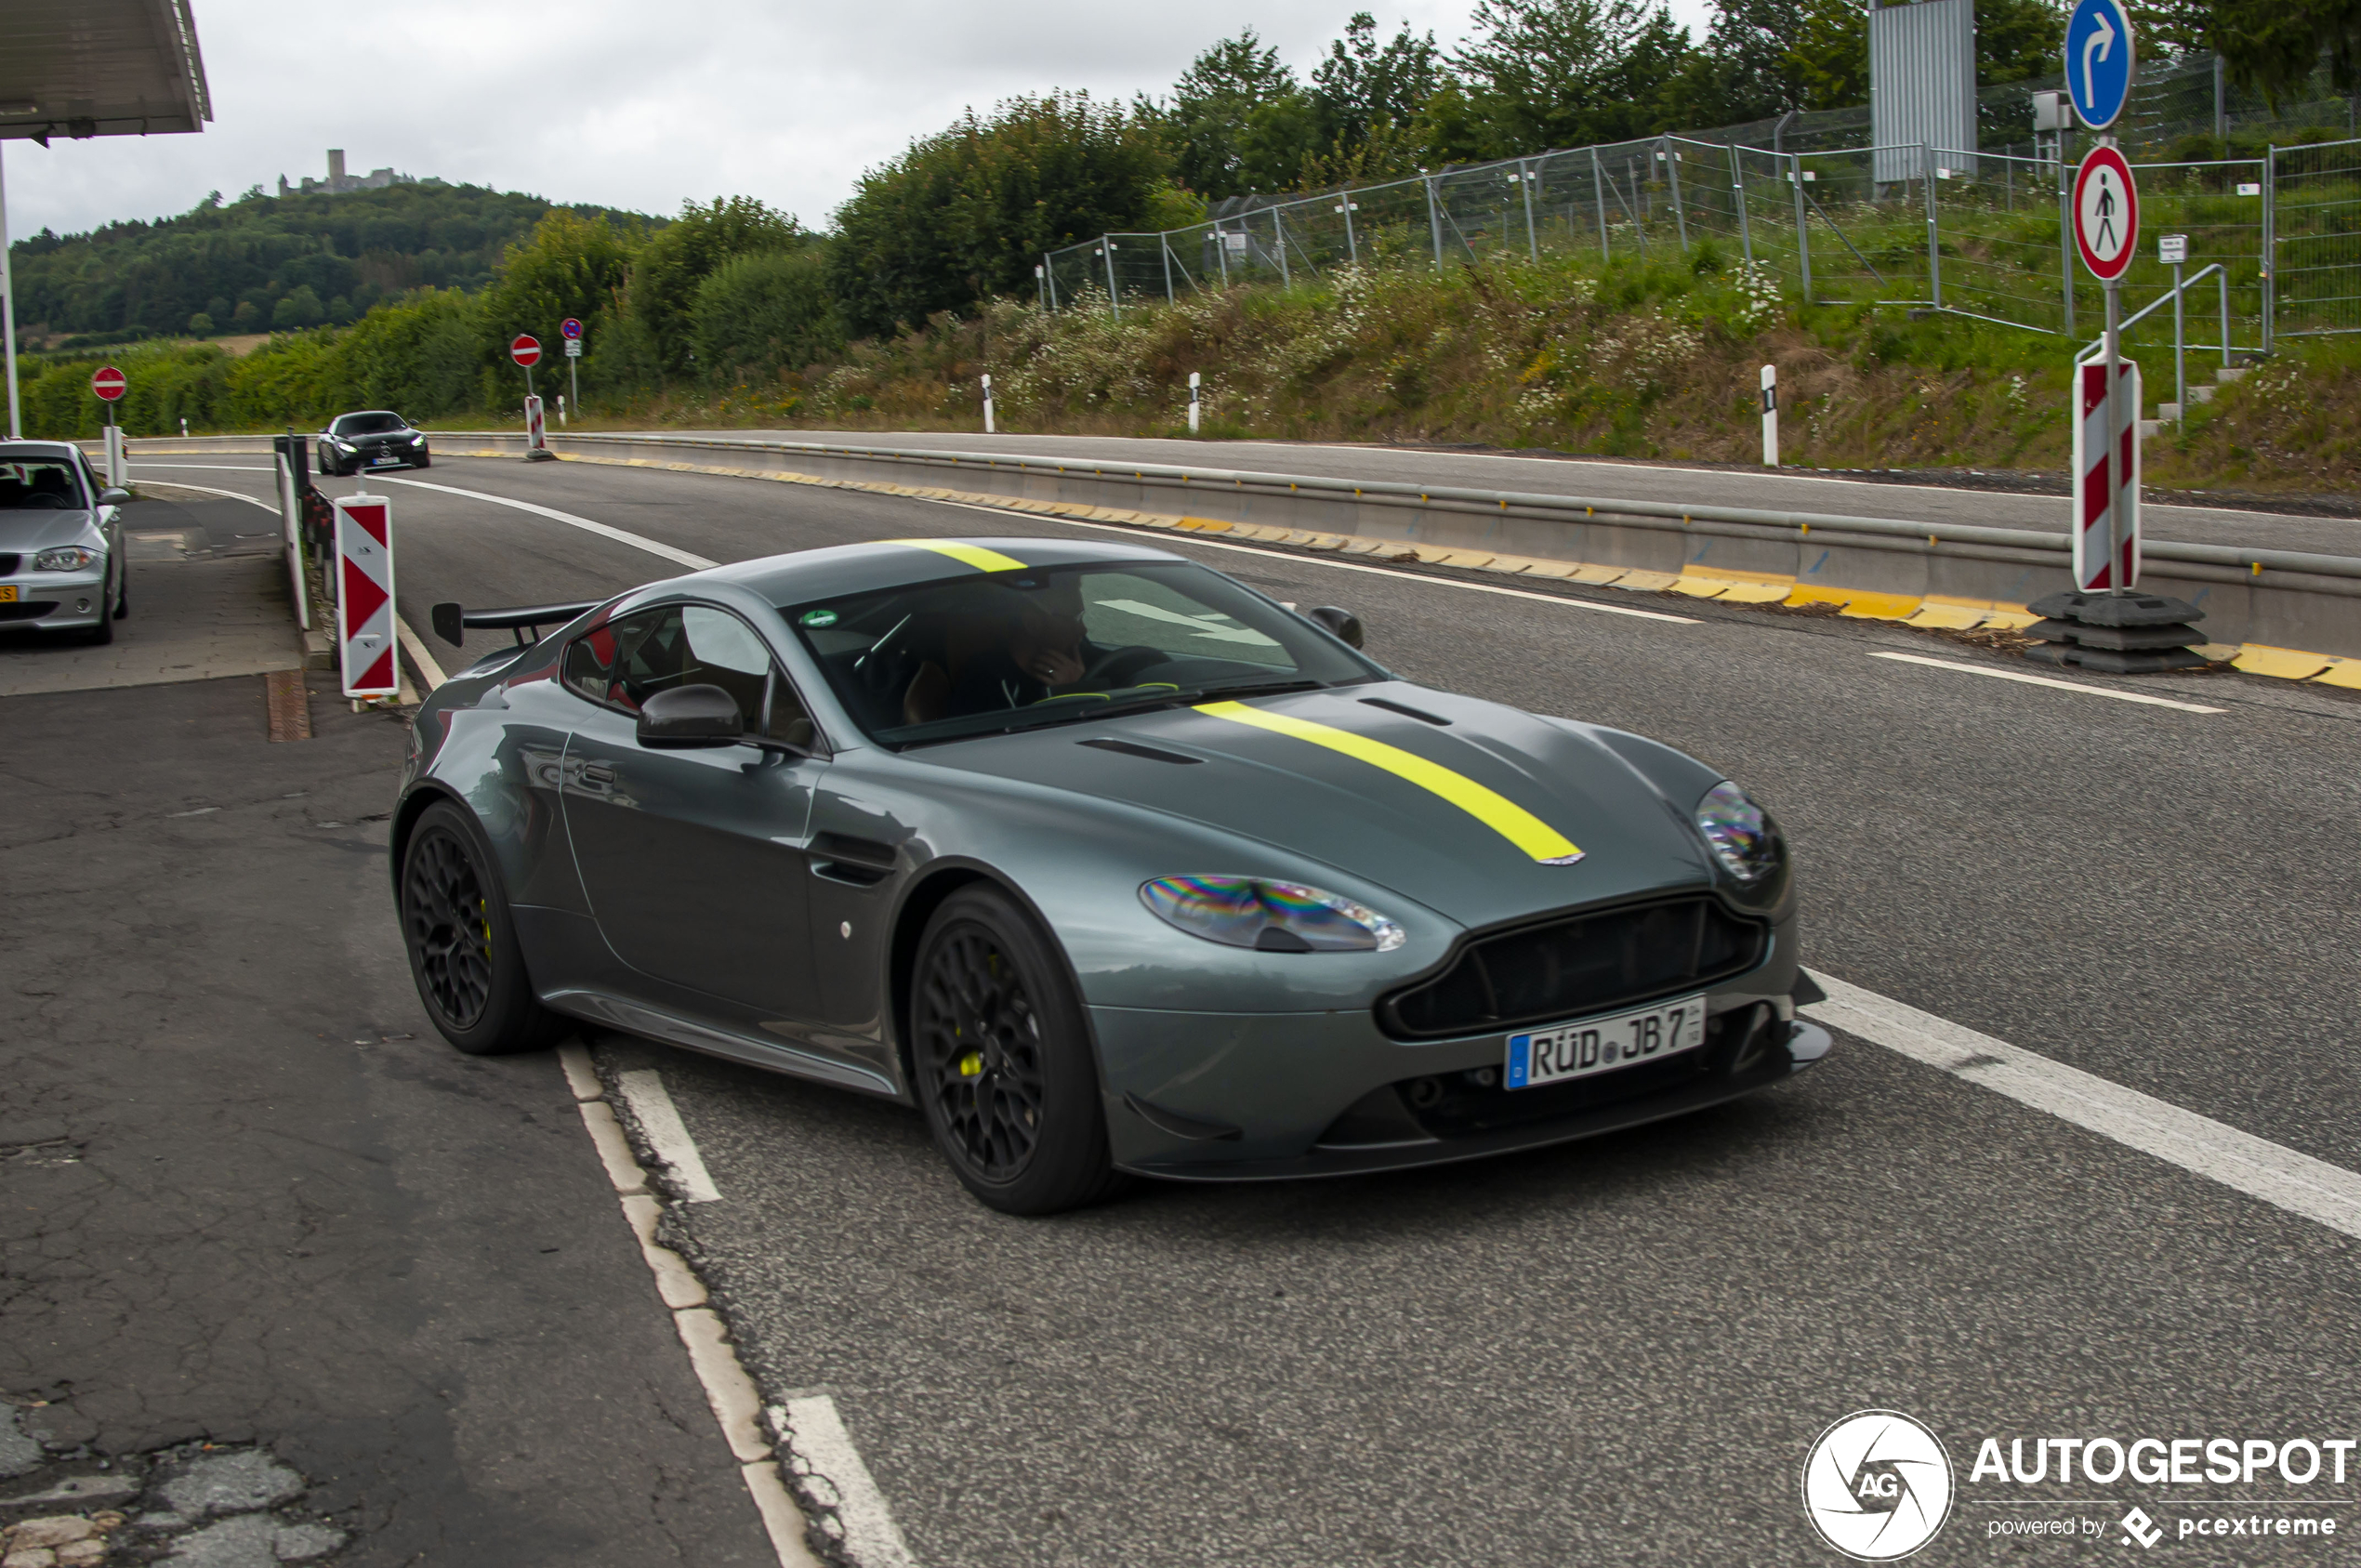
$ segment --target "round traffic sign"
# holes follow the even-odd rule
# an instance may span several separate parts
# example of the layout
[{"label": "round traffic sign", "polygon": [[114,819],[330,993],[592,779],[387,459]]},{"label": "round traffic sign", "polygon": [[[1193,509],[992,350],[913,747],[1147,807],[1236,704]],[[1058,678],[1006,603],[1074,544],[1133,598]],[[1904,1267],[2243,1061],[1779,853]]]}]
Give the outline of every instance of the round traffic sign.
[{"label": "round traffic sign", "polygon": [[583,336],[583,324],[578,319],[568,317],[561,324],[561,332],[562,336],[570,340],[577,340]]},{"label": "round traffic sign", "polygon": [[510,343],[510,352],[513,360],[521,366],[530,367],[537,362],[542,351],[538,341],[529,335],[520,334]]},{"label": "round traffic sign", "polygon": [[2139,224],[2138,197],[2130,167],[2117,149],[2103,145],[2088,153],[2077,169],[2074,189],[2075,236],[2083,261],[2093,275],[2107,283],[2119,279],[2130,264],[2135,249]]},{"label": "round traffic sign", "polygon": [[2097,131],[2113,124],[2126,106],[2135,72],[2135,54],[2130,20],[2120,0],[2077,0],[2068,22],[2065,53],[2068,93],[2083,125]]},{"label": "round traffic sign", "polygon": [[100,400],[111,402],[122,399],[127,388],[127,378],[120,369],[111,365],[102,367],[94,373],[91,379],[92,389]]}]

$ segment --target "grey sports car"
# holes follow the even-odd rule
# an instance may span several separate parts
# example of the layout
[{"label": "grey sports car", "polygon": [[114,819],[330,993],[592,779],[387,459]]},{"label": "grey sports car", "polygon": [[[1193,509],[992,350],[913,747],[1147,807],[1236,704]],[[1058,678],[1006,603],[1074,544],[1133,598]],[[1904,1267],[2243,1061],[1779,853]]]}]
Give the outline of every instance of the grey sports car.
[{"label": "grey sports car", "polygon": [[1190,1179],[1288,1179],[1451,1161],[1603,1133],[1698,1109],[1788,1077],[1827,1053],[1827,1034],[1799,1018],[1794,878],[1776,823],[1718,771],[1642,737],[1404,682],[1360,652],[1358,622],[1333,608],[1299,613],[1191,560],[1127,544],[994,538],[882,542],[777,556],[653,583],[601,604],[434,613],[439,629],[515,626],[519,639],[443,684],[419,710],[392,831],[394,890],[419,991],[439,1029],[462,1051],[508,1051],[551,1041],[580,1020],[917,1105],[958,1179],[993,1207],[1035,1215],[1094,1201],[1130,1173]]},{"label": "grey sports car", "polygon": [[128,588],[121,507],[132,498],[126,491],[105,486],[76,445],[60,441],[0,441],[0,630],[29,630],[103,643],[112,640],[115,621],[128,613]]}]

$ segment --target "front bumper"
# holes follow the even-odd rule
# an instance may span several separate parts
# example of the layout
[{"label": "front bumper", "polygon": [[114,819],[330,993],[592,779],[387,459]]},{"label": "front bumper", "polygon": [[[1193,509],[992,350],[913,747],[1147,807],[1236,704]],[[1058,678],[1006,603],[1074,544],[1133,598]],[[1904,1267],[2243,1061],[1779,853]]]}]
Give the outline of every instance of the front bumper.
[{"label": "front bumper", "polygon": [[83,571],[68,573],[33,573],[7,581],[18,589],[17,601],[0,604],[0,631],[88,629],[100,624],[108,613],[107,598],[108,566],[103,562]]},{"label": "front bumper", "polygon": [[[1722,994],[1710,998],[1712,1033],[1703,1049],[1535,1091],[1473,1087],[1469,1074],[1503,1064],[1503,1035],[1406,1046],[1381,1034],[1367,1012],[1261,1015],[1164,1012],[1093,1007],[1113,1157],[1121,1168],[1162,1178],[1209,1181],[1293,1179],[1444,1164],[1586,1138],[1695,1111],[1775,1084],[1815,1064],[1830,1048],[1827,1032],[1794,1018],[1784,998]],[[1414,1093],[1438,1093],[1431,1106],[1414,1107]]]}]

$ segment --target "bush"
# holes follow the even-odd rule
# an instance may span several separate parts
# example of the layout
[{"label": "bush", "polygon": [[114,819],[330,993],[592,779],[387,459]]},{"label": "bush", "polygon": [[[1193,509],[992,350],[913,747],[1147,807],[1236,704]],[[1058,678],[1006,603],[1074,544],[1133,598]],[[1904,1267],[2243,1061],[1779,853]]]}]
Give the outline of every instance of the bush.
[{"label": "bush", "polygon": [[824,255],[814,247],[797,252],[745,256],[725,263],[698,286],[691,311],[691,333],[699,366],[708,377],[771,377],[841,354],[846,340],[827,284]]}]

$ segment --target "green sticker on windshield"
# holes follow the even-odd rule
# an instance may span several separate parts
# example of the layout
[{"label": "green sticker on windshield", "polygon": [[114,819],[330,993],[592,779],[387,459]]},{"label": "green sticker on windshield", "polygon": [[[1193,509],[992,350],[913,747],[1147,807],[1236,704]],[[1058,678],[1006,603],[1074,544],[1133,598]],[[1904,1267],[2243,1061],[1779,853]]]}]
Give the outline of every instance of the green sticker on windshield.
[{"label": "green sticker on windshield", "polygon": [[800,625],[809,627],[820,628],[835,625],[839,617],[834,610],[820,609],[805,613],[800,618]]}]

